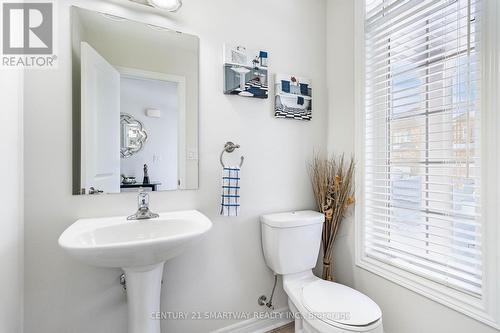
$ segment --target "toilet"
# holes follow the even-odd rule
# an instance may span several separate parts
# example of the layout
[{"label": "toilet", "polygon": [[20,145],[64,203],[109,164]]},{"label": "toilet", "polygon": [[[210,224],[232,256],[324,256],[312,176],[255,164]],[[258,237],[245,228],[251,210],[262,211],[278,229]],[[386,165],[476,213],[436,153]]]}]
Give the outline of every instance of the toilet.
[{"label": "toilet", "polygon": [[382,316],[379,306],[367,296],[349,287],[336,283],[323,280],[313,275],[312,270],[316,265],[320,246],[322,229],[325,218],[323,214],[313,211],[299,211],[294,212],[271,214],[261,216],[262,236],[263,251],[267,265],[277,274],[282,275],[284,289],[288,296],[288,305],[295,318],[295,333],[343,333],[352,332],[383,333]]}]

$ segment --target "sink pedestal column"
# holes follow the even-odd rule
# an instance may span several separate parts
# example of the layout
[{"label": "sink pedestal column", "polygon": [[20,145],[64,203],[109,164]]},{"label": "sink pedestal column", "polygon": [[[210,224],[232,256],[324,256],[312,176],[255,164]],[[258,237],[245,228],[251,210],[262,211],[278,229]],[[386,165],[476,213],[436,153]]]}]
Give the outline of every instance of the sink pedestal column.
[{"label": "sink pedestal column", "polygon": [[156,317],[160,310],[161,285],[164,263],[162,263],[150,266],[123,268],[125,273],[126,281],[128,305],[129,327],[128,333],[160,333],[160,320]]},{"label": "sink pedestal column", "polygon": [[243,91],[245,91],[246,85],[246,73],[239,73],[240,79],[240,89]]}]

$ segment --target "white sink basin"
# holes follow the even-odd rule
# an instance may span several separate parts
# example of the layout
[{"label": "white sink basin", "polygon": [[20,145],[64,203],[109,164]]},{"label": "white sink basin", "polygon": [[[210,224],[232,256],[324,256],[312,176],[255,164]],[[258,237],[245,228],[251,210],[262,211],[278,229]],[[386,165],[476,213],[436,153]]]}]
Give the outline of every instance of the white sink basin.
[{"label": "white sink basin", "polygon": [[105,267],[121,267],[125,273],[129,314],[129,333],[159,333],[161,320],[151,317],[160,312],[160,303],[161,285],[164,262],[180,254],[186,247],[202,237],[212,226],[211,221],[203,214],[194,210],[163,213],[157,218],[146,220],[127,220],[125,216],[121,217],[82,219],[78,220],[64,231],[59,239],[59,245],[72,256],[91,265]]},{"label": "white sink basin", "polygon": [[250,69],[249,69],[242,67],[231,67],[231,71],[232,70],[239,74],[246,74],[250,72]]},{"label": "white sink basin", "polygon": [[71,255],[91,265],[106,267],[126,267],[145,266],[160,263],[170,259],[181,253],[186,246],[198,239],[210,229],[212,224],[208,218],[199,212],[194,211],[185,211],[162,213],[159,218],[147,220],[127,220],[125,216],[121,217],[81,219],[67,228],[59,238],[59,245]]}]

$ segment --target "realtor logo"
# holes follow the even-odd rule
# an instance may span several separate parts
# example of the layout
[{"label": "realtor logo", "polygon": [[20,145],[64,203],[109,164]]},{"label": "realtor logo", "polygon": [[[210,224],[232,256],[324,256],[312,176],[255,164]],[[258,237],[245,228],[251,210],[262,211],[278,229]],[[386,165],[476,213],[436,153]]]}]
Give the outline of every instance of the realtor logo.
[{"label": "realtor logo", "polygon": [[3,54],[51,54],[53,50],[53,12],[53,3],[3,3]]},{"label": "realtor logo", "polygon": [[31,3],[11,2],[4,2],[2,9],[2,23],[3,51],[2,66],[13,67],[21,66],[26,67],[53,67],[54,61],[57,57],[53,54],[54,50],[54,31],[53,2],[35,2]]}]

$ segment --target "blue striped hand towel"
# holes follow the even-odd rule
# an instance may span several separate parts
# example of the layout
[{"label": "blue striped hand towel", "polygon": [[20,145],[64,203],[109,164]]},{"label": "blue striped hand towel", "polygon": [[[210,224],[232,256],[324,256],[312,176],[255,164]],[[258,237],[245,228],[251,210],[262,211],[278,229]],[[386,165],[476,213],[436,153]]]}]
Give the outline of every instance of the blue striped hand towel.
[{"label": "blue striped hand towel", "polygon": [[240,167],[223,167],[222,185],[221,206],[220,215],[227,216],[238,216],[240,208],[240,194]]}]

